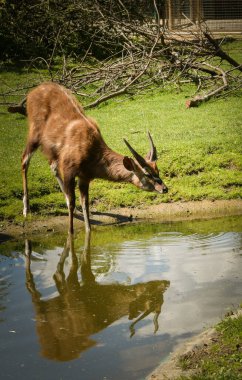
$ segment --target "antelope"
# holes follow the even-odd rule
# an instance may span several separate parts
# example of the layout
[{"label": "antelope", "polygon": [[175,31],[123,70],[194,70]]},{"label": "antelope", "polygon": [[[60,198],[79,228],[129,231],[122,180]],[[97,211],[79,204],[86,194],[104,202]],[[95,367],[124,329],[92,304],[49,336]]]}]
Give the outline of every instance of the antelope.
[{"label": "antelope", "polygon": [[95,121],[85,115],[83,108],[69,90],[59,84],[51,82],[47,82],[39,85],[27,95],[27,112],[29,128],[27,142],[22,158],[23,200],[23,214],[26,218],[29,208],[29,201],[27,181],[27,174],[31,156],[40,147],[43,153],[47,157],[50,167],[58,182],[61,189],[65,196],[69,214],[69,233],[73,235],[73,218],[75,206],[75,178],[77,177],[86,232],[90,232],[89,205],[89,184],[95,177],[113,181],[130,183],[143,190],[164,193],[169,190],[159,177],[159,171],[156,164],[157,158],[157,151],[149,132],[150,151],[145,158],[138,154],[124,138],[124,142],[133,155],[134,159],[120,154],[114,151],[107,146]]}]

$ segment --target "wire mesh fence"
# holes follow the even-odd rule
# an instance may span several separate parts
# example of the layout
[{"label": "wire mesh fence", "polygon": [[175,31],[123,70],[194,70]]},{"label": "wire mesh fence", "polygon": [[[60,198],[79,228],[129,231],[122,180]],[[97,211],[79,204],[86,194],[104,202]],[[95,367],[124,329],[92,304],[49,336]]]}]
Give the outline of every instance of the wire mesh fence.
[{"label": "wire mesh fence", "polygon": [[[220,32],[242,32],[242,0],[160,0],[160,9],[162,24],[171,29],[183,26],[184,28],[189,27],[194,27],[194,24],[198,24],[203,21],[205,21],[211,31]],[[189,19],[193,24],[189,23]]]},{"label": "wire mesh fence", "polygon": [[203,0],[203,16],[207,23],[210,29],[214,31],[242,32],[242,0],[217,0],[213,1],[207,0]]}]

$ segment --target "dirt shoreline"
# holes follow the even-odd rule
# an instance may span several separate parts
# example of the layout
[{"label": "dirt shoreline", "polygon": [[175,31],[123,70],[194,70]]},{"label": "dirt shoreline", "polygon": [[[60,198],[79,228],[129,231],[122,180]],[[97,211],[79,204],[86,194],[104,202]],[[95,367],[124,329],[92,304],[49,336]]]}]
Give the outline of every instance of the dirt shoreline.
[{"label": "dirt shoreline", "polygon": [[190,376],[194,374],[194,370],[183,370],[179,365],[179,359],[184,355],[201,350],[209,345],[217,337],[217,333],[215,328],[210,328],[197,335],[196,335],[185,343],[181,343],[175,351],[171,353],[167,360],[163,363],[158,366],[149,376],[148,374],[147,380],[174,380],[182,376]]},{"label": "dirt shoreline", "polygon": [[[179,364],[179,359],[187,355],[195,357],[199,363],[199,361],[203,352],[208,350],[208,347],[212,345],[214,341],[219,341],[220,337],[218,331],[214,328],[216,327],[212,327],[207,329],[201,333],[193,337],[184,343],[181,343],[170,355],[166,361],[162,363],[147,376],[146,380],[175,380],[182,376],[188,377],[196,374],[199,369],[200,368],[183,370]],[[242,310],[240,309],[230,315],[224,318],[238,318],[242,314]]]},{"label": "dirt shoreline", "polygon": [[[209,200],[185,202],[167,203],[140,208],[124,208],[112,209],[102,213],[91,210],[91,223],[93,227],[98,226],[105,226],[144,221],[160,222],[162,223],[186,220],[204,219],[208,219],[227,216],[242,215],[242,199],[234,200],[221,200],[209,201]],[[29,217],[27,220],[17,224],[6,221],[0,221],[0,233],[17,236],[33,233],[44,233],[47,231],[66,231],[68,227],[68,218],[67,213],[63,216],[57,216],[43,217],[39,216]],[[81,212],[77,211],[75,216],[74,225],[76,231],[83,229],[84,226]]]}]

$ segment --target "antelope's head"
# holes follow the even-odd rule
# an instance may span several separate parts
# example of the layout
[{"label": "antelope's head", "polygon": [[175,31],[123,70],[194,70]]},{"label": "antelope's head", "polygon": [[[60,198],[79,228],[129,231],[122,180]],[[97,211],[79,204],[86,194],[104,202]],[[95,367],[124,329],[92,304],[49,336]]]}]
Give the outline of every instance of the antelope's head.
[{"label": "antelope's head", "polygon": [[128,142],[124,139],[126,145],[133,155],[135,159],[130,158],[125,155],[123,162],[125,168],[133,173],[132,182],[133,184],[141,189],[148,191],[154,191],[160,193],[167,193],[168,189],[161,179],[159,175],[159,171],[156,163],[157,159],[157,152],[151,136],[148,131],[148,137],[150,144],[150,149],[148,154],[144,158],[135,151]]}]

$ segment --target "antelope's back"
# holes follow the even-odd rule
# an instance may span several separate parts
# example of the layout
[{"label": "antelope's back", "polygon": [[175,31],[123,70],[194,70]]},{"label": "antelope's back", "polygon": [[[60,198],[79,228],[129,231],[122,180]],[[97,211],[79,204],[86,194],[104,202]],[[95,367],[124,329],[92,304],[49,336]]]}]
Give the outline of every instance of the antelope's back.
[{"label": "antelope's back", "polygon": [[69,90],[55,83],[50,82],[46,82],[41,84],[30,92],[27,97],[27,114],[30,122],[34,122],[40,124],[46,123],[50,117],[61,120],[62,118],[66,122],[76,119],[81,118],[83,114],[83,109]]}]

